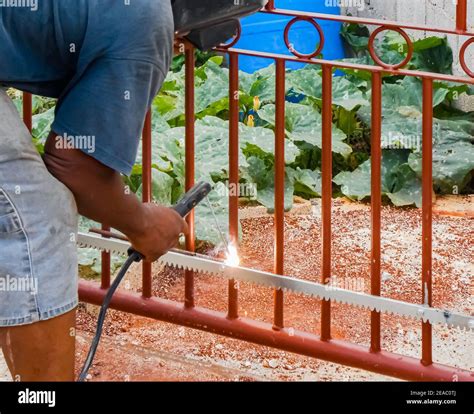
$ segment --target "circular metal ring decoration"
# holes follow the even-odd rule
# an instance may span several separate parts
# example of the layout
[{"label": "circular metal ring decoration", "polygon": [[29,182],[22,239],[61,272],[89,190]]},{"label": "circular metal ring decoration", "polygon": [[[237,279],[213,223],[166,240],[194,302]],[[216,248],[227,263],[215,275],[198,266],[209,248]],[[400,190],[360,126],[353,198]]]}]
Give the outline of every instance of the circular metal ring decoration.
[{"label": "circular metal ring decoration", "polygon": [[[387,69],[399,69],[403,67],[409,63],[413,55],[413,44],[411,40],[407,34],[403,29],[397,27],[387,26],[381,26],[374,31],[370,36],[368,46],[370,55],[375,62],[380,66]],[[391,30],[396,32],[400,34],[405,40],[407,44],[408,48],[407,56],[404,60],[397,64],[388,64],[382,61],[377,54],[374,48],[374,43],[377,36],[382,32],[387,30]]]},{"label": "circular metal ring decoration", "polygon": [[224,49],[228,49],[232,47],[240,40],[242,33],[242,26],[240,20],[238,22],[237,29],[237,33],[229,43],[224,43],[220,45],[219,46],[219,47]]},{"label": "circular metal ring decoration", "polygon": [[466,74],[472,78],[474,78],[474,69],[471,70],[467,64],[466,61],[465,55],[468,47],[472,44],[474,44],[474,37],[472,37],[466,41],[463,45],[460,51],[460,63],[463,69],[466,73]]},{"label": "circular metal ring decoration", "polygon": [[[300,17],[296,17],[290,21],[287,25],[285,29],[284,36],[285,43],[289,51],[294,55],[300,58],[310,59],[318,56],[321,52],[324,46],[325,40],[323,31],[321,27],[313,18],[307,17],[302,16]],[[307,54],[302,53],[298,52],[290,42],[289,37],[290,31],[294,24],[300,21],[304,21],[308,22],[316,29],[318,33],[320,38],[320,42],[318,48],[314,52]]]}]

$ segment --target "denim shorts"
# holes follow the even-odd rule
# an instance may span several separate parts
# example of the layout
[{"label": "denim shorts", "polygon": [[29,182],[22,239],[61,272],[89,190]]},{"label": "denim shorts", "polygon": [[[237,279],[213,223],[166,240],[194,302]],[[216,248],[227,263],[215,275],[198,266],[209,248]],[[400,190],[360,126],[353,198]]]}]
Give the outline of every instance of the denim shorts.
[{"label": "denim shorts", "polygon": [[13,103],[4,90],[0,87],[0,327],[16,326],[29,324],[59,316],[75,308],[78,303],[78,275],[76,239],[77,231],[77,208],[72,193],[48,172],[32,141],[31,135],[23,123]]}]

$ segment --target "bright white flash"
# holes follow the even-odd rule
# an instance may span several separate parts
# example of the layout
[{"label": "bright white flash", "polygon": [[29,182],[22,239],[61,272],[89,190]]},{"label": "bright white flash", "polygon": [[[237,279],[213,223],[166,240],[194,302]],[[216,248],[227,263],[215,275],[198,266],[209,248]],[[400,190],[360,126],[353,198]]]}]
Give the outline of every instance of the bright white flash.
[{"label": "bright white flash", "polygon": [[229,245],[227,253],[227,257],[225,262],[228,266],[237,267],[238,267],[240,263],[240,259],[236,248],[234,245]]}]

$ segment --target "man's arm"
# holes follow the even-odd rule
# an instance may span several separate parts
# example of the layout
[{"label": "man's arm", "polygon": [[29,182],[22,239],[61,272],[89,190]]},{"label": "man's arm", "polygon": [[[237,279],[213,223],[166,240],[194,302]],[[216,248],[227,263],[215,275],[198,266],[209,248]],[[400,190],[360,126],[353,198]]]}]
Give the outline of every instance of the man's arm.
[{"label": "man's arm", "polygon": [[57,135],[52,132],[48,138],[45,148],[44,161],[50,173],[70,189],[74,195],[80,214],[123,232],[130,240],[134,248],[145,256],[146,260],[153,261],[164,254],[172,248],[176,246],[179,234],[188,232],[186,223],[174,210],[151,203],[144,204],[139,201],[135,194],[127,192],[119,173],[101,163],[90,156],[77,149],[62,149],[56,148],[55,141]]}]

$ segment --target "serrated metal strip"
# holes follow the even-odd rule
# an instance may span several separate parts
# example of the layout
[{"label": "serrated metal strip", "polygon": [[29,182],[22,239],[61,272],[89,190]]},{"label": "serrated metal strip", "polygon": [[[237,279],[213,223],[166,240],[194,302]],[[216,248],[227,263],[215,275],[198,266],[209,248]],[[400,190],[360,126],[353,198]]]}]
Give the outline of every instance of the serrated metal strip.
[{"label": "serrated metal strip", "polygon": [[[469,316],[455,313],[448,311],[425,306],[343,289],[308,281],[242,267],[233,267],[212,259],[196,255],[190,255],[171,251],[160,258],[158,262],[178,268],[201,272],[245,282],[249,282],[268,287],[301,294],[323,300],[330,300],[338,303],[351,305],[368,310],[374,310],[378,312],[399,315],[426,322],[443,324],[463,329],[474,330],[474,318]],[[78,240],[79,245],[117,253],[123,255],[127,255],[127,251],[130,246],[126,241],[107,239],[97,235],[79,233]]]}]

